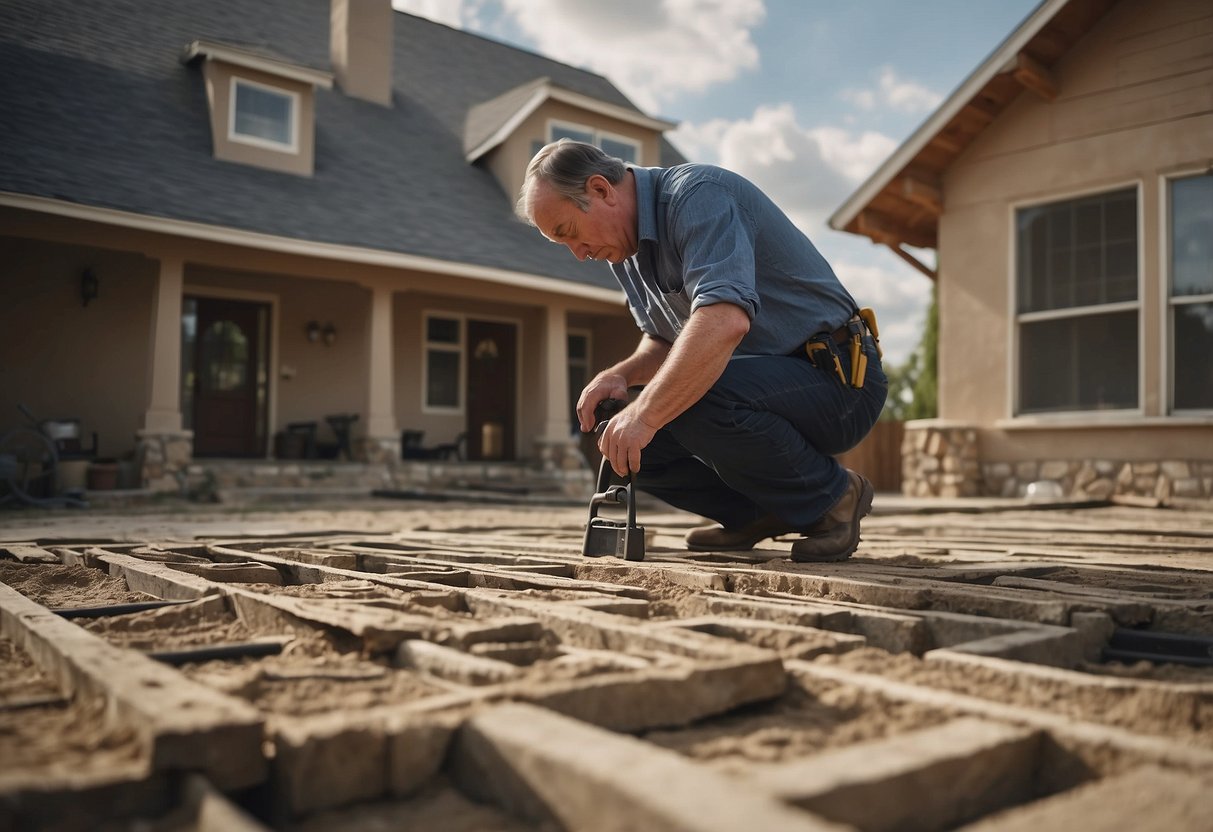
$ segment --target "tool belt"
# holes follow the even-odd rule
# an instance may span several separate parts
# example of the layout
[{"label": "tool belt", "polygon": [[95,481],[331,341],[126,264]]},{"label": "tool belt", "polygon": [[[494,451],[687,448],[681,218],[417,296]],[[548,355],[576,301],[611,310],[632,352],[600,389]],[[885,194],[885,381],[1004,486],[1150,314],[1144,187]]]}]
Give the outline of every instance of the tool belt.
[{"label": "tool belt", "polygon": [[[848,322],[832,332],[821,332],[811,337],[804,345],[805,354],[814,366],[824,371],[834,373],[842,383],[856,389],[863,388],[867,367],[867,356],[863,350],[863,337],[870,336],[877,350],[878,358],[883,355],[879,342],[879,336],[875,313],[871,308],[862,308]],[[848,348],[850,353],[850,372],[849,377],[842,366],[840,348]]]}]

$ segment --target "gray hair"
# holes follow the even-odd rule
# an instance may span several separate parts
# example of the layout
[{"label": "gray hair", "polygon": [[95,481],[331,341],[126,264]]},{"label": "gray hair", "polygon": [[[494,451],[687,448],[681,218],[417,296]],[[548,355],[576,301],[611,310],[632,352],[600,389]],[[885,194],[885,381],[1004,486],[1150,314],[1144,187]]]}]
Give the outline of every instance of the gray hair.
[{"label": "gray hair", "polygon": [[601,175],[613,185],[621,184],[626,173],[626,166],[622,159],[610,156],[594,145],[563,138],[546,145],[537,152],[528,165],[515,207],[515,212],[518,217],[533,225],[530,206],[533,191],[537,183],[544,182],[556,193],[572,201],[583,211],[589,210],[589,201],[585,195],[585,184],[593,175]]}]

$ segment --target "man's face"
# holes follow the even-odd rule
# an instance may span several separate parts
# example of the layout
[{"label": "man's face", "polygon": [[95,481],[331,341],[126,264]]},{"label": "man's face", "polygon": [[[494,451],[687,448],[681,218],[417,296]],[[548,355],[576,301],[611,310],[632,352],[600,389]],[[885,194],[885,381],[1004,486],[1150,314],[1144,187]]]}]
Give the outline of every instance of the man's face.
[{"label": "man's face", "polygon": [[546,183],[540,182],[535,185],[531,203],[531,216],[536,227],[550,241],[567,246],[578,260],[592,259],[620,263],[636,252],[636,219],[624,207],[617,192],[604,177],[594,176],[587,182],[586,195],[589,200],[589,208],[585,212],[574,202],[552,191]]}]

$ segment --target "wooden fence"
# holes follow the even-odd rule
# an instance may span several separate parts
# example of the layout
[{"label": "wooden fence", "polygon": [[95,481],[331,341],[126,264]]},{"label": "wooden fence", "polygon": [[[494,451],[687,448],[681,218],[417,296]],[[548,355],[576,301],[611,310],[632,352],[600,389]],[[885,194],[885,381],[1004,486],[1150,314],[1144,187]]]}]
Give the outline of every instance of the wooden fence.
[{"label": "wooden fence", "polygon": [[901,447],[904,434],[904,423],[899,421],[879,421],[865,439],[856,447],[837,457],[841,464],[866,476],[872,483],[875,491],[900,493],[902,482],[902,464]]}]

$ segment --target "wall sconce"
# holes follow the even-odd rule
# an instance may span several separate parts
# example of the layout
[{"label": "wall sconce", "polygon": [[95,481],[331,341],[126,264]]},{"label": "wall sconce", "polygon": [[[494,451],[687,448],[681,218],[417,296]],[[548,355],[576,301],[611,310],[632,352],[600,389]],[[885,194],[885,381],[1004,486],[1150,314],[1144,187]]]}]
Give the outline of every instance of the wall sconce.
[{"label": "wall sconce", "polygon": [[324,327],[321,333],[322,338],[326,346],[332,346],[335,342],[337,335],[336,327],[329,321]]},{"label": "wall sconce", "polygon": [[318,321],[313,320],[308,322],[305,327],[305,334],[308,342],[313,343],[318,342],[321,337],[321,327]]},{"label": "wall sconce", "polygon": [[80,292],[83,306],[86,308],[90,301],[99,297],[99,280],[94,271],[90,268],[86,268],[81,275]]}]

